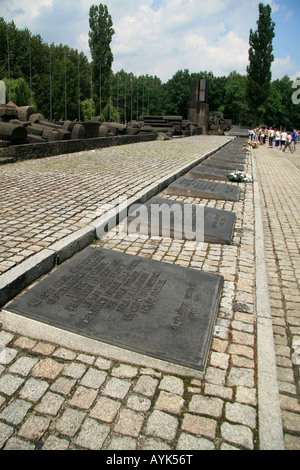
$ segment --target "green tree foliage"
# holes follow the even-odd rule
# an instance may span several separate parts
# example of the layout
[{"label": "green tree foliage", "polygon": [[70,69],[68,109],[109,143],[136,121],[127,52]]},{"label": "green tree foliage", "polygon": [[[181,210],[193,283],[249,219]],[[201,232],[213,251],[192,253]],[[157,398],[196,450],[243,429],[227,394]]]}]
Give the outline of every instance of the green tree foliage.
[{"label": "green tree foliage", "polygon": [[108,11],[107,6],[100,3],[99,6],[92,5],[89,11],[89,24],[90,28],[89,35],[89,45],[93,62],[93,81],[95,84],[99,83],[99,88],[95,86],[95,94],[98,98],[99,104],[100,105],[100,83],[101,81],[102,95],[105,104],[107,103],[109,94],[111,68],[113,61],[113,56],[110,45],[114,34],[113,24],[111,16]]},{"label": "green tree foliage", "polygon": [[249,108],[247,104],[246,95],[247,81],[247,77],[241,75],[234,71],[228,77],[226,81],[225,88],[224,101],[223,111],[226,116],[232,120],[234,124],[247,125],[249,124],[249,120],[250,112]]},{"label": "green tree foliage", "polygon": [[[165,84],[156,76],[136,76],[132,73],[122,70],[114,74],[111,70],[111,62],[109,62],[109,76],[105,83],[104,79],[97,76],[95,61],[90,63],[84,54],[67,46],[44,43],[40,35],[32,35],[28,29],[19,30],[13,22],[7,23],[0,16],[0,79],[5,79],[7,91],[7,102],[9,85],[8,74],[8,57],[7,32],[10,46],[10,79],[11,99],[18,105],[31,104],[49,120],[52,110],[52,119],[57,121],[64,120],[67,112],[67,118],[71,120],[91,119],[91,99],[93,103],[92,116],[100,115],[100,94],[102,120],[109,121],[127,122],[138,119],[144,115],[158,115],[175,114],[187,119],[187,114],[190,95],[190,86],[192,79],[207,79],[209,83],[209,100],[210,112],[223,111],[225,118],[233,120],[234,124],[249,126],[253,124],[252,112],[247,100],[247,84],[249,77],[233,72],[227,77],[215,77],[212,72],[204,71],[192,74],[187,70],[179,70]],[[300,105],[293,104],[292,97],[294,91],[290,78],[286,76],[271,83],[266,100],[257,102],[257,119],[273,127],[300,128]]]},{"label": "green tree foliage", "polygon": [[250,30],[249,45],[250,43],[249,56],[249,65],[247,68],[248,79],[247,86],[247,95],[250,108],[254,114],[254,124],[257,125],[257,110],[259,107],[264,105],[269,95],[272,76],[271,71],[271,65],[274,60],[273,49],[273,43],[275,24],[272,20],[271,17],[272,10],[270,6],[259,3],[259,19],[257,22],[257,31]]},{"label": "green tree foliage", "polygon": [[[18,78],[20,79],[12,79],[10,83],[11,93],[11,101],[18,106],[25,106],[30,104],[30,90],[29,86],[23,78]],[[4,80],[6,91],[6,95],[8,98],[9,94],[9,80],[5,78]]]}]

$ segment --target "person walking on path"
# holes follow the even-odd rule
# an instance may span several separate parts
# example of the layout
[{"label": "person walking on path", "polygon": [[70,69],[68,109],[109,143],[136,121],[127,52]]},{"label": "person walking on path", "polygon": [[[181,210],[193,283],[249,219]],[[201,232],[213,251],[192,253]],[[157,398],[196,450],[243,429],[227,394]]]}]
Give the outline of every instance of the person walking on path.
[{"label": "person walking on path", "polygon": [[275,134],[273,129],[271,128],[273,127],[271,127],[268,134],[269,138],[269,148],[273,148],[273,144],[274,134]]},{"label": "person walking on path", "polygon": [[296,146],[298,138],[298,133],[296,129],[295,128],[292,134],[293,152],[294,151],[295,153],[296,149]]},{"label": "person walking on path", "polygon": [[275,148],[278,149],[279,149],[280,143],[281,135],[279,130],[276,130],[275,133]]},{"label": "person walking on path", "polygon": [[293,155],[293,149],[292,136],[289,131],[286,139],[286,143],[285,148],[282,150],[283,154],[288,147]]},{"label": "person walking on path", "polygon": [[287,133],[285,129],[281,134],[281,149],[282,151],[285,147],[286,145]]}]

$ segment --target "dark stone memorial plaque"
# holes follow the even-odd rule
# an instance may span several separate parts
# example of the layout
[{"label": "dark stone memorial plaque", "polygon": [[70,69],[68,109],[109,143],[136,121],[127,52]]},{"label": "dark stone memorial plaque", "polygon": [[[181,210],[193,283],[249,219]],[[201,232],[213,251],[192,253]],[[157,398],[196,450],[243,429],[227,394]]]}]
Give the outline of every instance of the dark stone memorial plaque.
[{"label": "dark stone memorial plaque", "polygon": [[203,166],[211,167],[215,168],[222,169],[230,171],[234,171],[236,170],[243,171],[245,170],[245,166],[243,164],[239,163],[231,163],[221,162],[207,158],[209,159],[203,161],[201,164]]},{"label": "dark stone memorial plaque", "polygon": [[235,157],[228,155],[228,156],[221,154],[215,154],[209,158],[211,159],[209,160],[216,160],[221,161],[227,164],[228,163],[236,163],[245,164],[246,162],[246,158],[242,157]]},{"label": "dark stone memorial plaque", "polygon": [[147,259],[98,248],[88,247],[56,270],[7,306],[7,310],[25,317],[96,340],[193,369],[204,370],[210,346],[224,280],[221,276]]},{"label": "dark stone memorial plaque", "polygon": [[238,186],[229,184],[213,182],[211,181],[188,177],[181,177],[176,181],[169,186],[165,191],[167,194],[181,196],[209,199],[224,200],[238,202],[240,197],[240,189]]},{"label": "dark stone memorial plaque", "polygon": [[[204,242],[208,243],[231,244],[233,235],[236,217],[234,212],[188,204],[178,201],[154,197],[145,204],[132,206],[129,212],[126,225],[126,231],[129,233],[138,233],[150,236],[165,236],[169,238],[194,240],[201,236]],[[203,220],[197,222],[197,216],[202,217]],[[163,217],[163,212],[167,207],[166,215]],[[196,211],[201,207],[202,211]]]},{"label": "dark stone memorial plaque", "polygon": [[229,172],[226,170],[216,169],[218,168],[203,167],[199,165],[195,167],[188,173],[188,176],[195,178],[200,178],[208,180],[228,181],[228,176]]}]

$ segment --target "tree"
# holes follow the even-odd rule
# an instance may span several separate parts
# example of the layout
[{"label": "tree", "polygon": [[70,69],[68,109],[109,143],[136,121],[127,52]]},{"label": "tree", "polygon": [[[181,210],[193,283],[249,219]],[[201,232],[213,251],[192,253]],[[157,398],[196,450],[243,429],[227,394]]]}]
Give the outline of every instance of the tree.
[{"label": "tree", "polygon": [[247,77],[241,75],[234,71],[228,76],[227,81],[225,86],[224,107],[224,115],[233,120],[233,124],[247,125],[249,118],[249,109],[246,103],[246,87]]},{"label": "tree", "polygon": [[164,102],[165,110],[165,114],[172,115],[179,115],[186,119],[187,117],[189,102],[190,91],[191,81],[191,77],[188,69],[183,70],[178,70],[168,82],[164,85],[165,97]]},{"label": "tree", "polygon": [[[111,16],[106,5],[101,4],[98,6],[92,5],[89,11],[89,24],[90,28],[89,35],[89,45],[93,62],[93,82],[95,86],[95,94],[99,97],[98,101],[100,102],[100,86],[102,98],[105,100],[103,104],[105,105],[109,99],[110,93],[109,94],[111,68],[113,61],[113,55],[110,46],[112,38],[115,33]],[[99,83],[99,87],[95,85]]]},{"label": "tree", "polygon": [[[22,78],[18,78],[20,79],[12,79],[10,83],[11,91],[11,101],[18,106],[23,106],[30,105],[30,89],[28,85],[24,79]],[[6,97],[8,97],[9,81],[5,77],[4,81],[6,88]]]},{"label": "tree", "polygon": [[257,22],[258,27],[255,33],[251,28],[249,39],[250,48],[249,51],[249,65],[247,68],[247,74],[248,78],[247,85],[247,97],[250,108],[254,114],[254,125],[257,126],[257,109],[265,104],[269,94],[272,76],[271,69],[272,62],[274,61],[273,48],[273,39],[275,36],[275,24],[271,18],[272,8],[268,5],[264,6],[261,2],[259,5],[259,19]]}]

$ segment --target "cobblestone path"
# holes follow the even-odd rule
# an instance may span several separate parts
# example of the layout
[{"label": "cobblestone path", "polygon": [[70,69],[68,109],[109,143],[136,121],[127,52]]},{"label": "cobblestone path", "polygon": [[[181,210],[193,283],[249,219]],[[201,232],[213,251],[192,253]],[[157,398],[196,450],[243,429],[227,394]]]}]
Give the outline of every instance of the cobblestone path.
[{"label": "cobblestone path", "polygon": [[[0,354],[0,449],[36,449],[169,450],[177,451],[242,449],[247,450],[260,449],[258,392],[257,387],[257,324],[255,296],[255,229],[254,188],[252,184],[241,184],[241,197],[239,203],[160,195],[168,198],[234,211],[237,218],[232,245],[219,245],[163,238],[121,234],[121,229],[113,230],[94,244],[113,250],[223,275],[225,282],[211,348],[205,373],[196,376],[167,372],[153,365],[143,366],[133,361],[89,353],[55,343],[0,329],[0,343],[6,347]],[[6,196],[3,200],[5,221],[1,230],[4,234],[0,241],[3,255],[1,262],[3,273],[21,261],[20,249],[31,251],[47,247],[70,231],[75,231],[99,216],[99,204],[117,204],[119,196],[129,196],[172,170],[226,142],[226,138],[198,137],[165,143],[157,142],[70,156],[64,156],[14,165],[14,188],[9,184],[11,167],[0,168]],[[297,177],[291,180],[295,167],[279,154],[275,158],[269,149],[260,149],[253,154],[263,202],[263,219],[271,304],[274,323],[274,337],[278,364],[278,378],[286,449],[299,449],[299,367],[295,363],[294,347],[299,338],[299,199],[297,192]],[[12,228],[14,219],[24,214],[24,225],[17,236]],[[247,172],[252,173],[252,158],[248,155]],[[23,187],[24,198],[19,199]],[[271,170],[272,178],[265,177]]]},{"label": "cobblestone path", "polygon": [[103,149],[35,160],[26,161],[0,167],[0,188],[1,192],[0,209],[0,275],[37,253],[88,224],[103,213],[102,205],[106,203],[116,206],[120,197],[131,197],[154,182],[190,161],[199,157],[228,142],[228,138],[224,137],[212,138],[203,136],[196,138],[169,141],[162,145],[159,141]]},{"label": "cobblestone path", "polygon": [[[277,364],[279,389],[285,440],[286,449],[300,449],[300,289],[300,259],[299,255],[300,239],[300,194],[298,180],[300,176],[300,170],[279,151],[263,147],[257,152],[255,158],[262,197],[262,211],[264,227],[265,247],[267,262],[269,288]],[[300,148],[292,158],[300,159]]]}]

